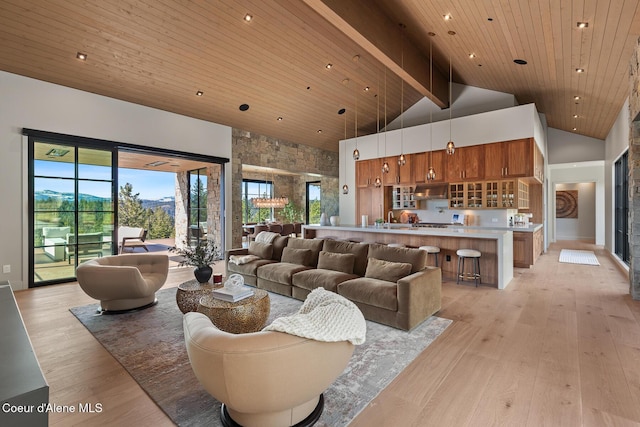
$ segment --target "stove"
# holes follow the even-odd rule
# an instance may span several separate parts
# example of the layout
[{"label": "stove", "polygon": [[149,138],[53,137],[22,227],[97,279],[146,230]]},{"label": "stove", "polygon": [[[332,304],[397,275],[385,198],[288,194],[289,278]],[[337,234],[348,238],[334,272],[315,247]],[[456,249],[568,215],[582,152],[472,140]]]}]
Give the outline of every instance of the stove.
[{"label": "stove", "polygon": [[449,224],[439,223],[415,223],[411,225],[413,226],[411,227],[424,228],[447,228]]}]

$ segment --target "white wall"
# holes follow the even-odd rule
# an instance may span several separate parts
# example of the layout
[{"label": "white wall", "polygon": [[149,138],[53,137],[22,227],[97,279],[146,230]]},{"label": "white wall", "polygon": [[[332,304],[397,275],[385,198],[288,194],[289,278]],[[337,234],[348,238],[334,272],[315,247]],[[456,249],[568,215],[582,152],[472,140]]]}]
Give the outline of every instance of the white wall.
[{"label": "white wall", "polygon": [[[192,153],[231,158],[231,127],[224,126],[65,87],[0,71],[0,140],[3,154],[0,158],[1,183],[0,198],[3,202],[0,229],[3,243],[0,247],[0,265],[11,265],[11,274],[0,273],[0,280],[10,280],[14,289],[27,288],[27,217],[27,167],[26,138],[21,135],[22,128],[30,128],[39,130],[175,150]],[[229,166],[226,170],[226,211],[230,216],[231,171]],[[227,221],[227,238],[231,236],[230,229],[231,221]]]},{"label": "white wall", "polygon": [[613,254],[615,250],[614,245],[615,222],[614,209],[615,205],[614,198],[614,170],[613,165],[625,151],[629,149],[630,131],[629,100],[627,98],[616,120],[605,141],[605,186],[606,190],[605,209],[605,247]]},{"label": "white wall", "polygon": [[555,190],[558,184],[577,183],[595,183],[595,245],[604,245],[605,227],[605,212],[604,208],[605,192],[605,173],[604,160],[600,161],[549,165],[548,170],[549,182],[548,207],[547,214],[549,231],[548,236],[550,241],[554,242],[558,240],[558,230],[556,230],[555,212],[556,208],[555,203]]},{"label": "white wall", "polygon": [[574,190],[578,192],[578,214],[577,218],[556,218],[556,240],[576,240],[595,241],[596,218],[595,183],[591,182],[589,183],[563,184],[557,184],[555,188],[555,192],[569,190]]},{"label": "white wall", "polygon": [[605,141],[600,139],[593,138],[552,128],[549,128],[547,133],[548,139],[548,164],[554,164],[576,162],[583,162],[605,160]]}]

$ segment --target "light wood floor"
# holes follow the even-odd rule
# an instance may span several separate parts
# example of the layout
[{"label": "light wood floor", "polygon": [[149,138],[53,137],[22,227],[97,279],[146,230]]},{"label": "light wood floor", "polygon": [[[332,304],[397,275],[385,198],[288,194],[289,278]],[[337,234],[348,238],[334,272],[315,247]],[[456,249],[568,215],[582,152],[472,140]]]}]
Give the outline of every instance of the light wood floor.
[{"label": "light wood floor", "polygon": [[[438,316],[455,320],[453,324],[431,345],[355,419],[351,426],[544,426],[640,426],[640,301],[632,301],[628,293],[628,280],[603,250],[588,244],[576,242],[558,242],[530,269],[516,269],[515,278],[506,290],[443,283],[443,307]],[[70,313],[68,308],[93,302],[74,283],[18,292],[16,297],[38,357],[50,387],[50,401],[60,405],[76,405],[80,403],[102,403],[103,411],[96,414],[50,414],[50,425],[83,426],[127,425],[148,426],[172,425],[170,421],[127,373]],[[595,250],[601,263],[599,267],[557,263],[560,248]],[[171,270],[169,288],[191,277],[191,269]]]}]

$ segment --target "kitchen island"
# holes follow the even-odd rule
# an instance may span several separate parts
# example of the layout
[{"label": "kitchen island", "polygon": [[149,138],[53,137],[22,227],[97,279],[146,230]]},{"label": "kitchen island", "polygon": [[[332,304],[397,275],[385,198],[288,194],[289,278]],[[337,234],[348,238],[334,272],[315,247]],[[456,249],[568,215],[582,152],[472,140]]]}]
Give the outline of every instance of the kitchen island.
[{"label": "kitchen island", "polygon": [[[332,238],[385,244],[392,243],[401,243],[408,247],[417,247],[425,245],[438,246],[441,250],[439,257],[439,265],[442,269],[444,279],[456,280],[457,259],[456,250],[461,249],[474,249],[481,252],[480,265],[483,285],[490,285],[503,290],[513,278],[513,232],[509,230],[496,230],[457,228],[414,228],[407,226],[376,227],[372,226],[364,227],[353,225],[333,226],[303,225],[303,238]],[[433,264],[433,260],[429,256],[429,262]]]}]

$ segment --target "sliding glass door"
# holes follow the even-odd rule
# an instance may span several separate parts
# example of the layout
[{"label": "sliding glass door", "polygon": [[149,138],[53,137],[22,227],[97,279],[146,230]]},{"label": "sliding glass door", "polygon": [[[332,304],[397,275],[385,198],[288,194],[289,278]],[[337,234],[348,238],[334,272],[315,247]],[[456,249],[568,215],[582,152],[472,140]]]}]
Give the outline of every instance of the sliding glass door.
[{"label": "sliding glass door", "polygon": [[29,189],[30,217],[30,272],[33,286],[38,286],[69,281],[75,279],[75,269],[81,261],[114,253],[113,243],[115,214],[114,210],[115,182],[113,149],[88,147],[75,144],[29,137],[30,181]]},{"label": "sliding glass door", "polygon": [[201,169],[193,170],[188,172],[190,186],[189,203],[189,238],[191,246],[199,244],[201,240],[205,239],[209,231],[207,223],[207,171],[205,167]]}]

